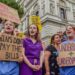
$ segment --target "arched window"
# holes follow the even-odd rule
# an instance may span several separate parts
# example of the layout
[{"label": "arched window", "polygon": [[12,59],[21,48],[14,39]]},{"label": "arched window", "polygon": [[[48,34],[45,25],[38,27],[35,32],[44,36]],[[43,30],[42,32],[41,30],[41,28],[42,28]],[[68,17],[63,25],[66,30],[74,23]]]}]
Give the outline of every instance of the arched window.
[{"label": "arched window", "polygon": [[33,15],[34,15],[38,16],[39,14],[39,5],[37,4],[35,4],[33,8]]},{"label": "arched window", "polygon": [[59,3],[60,7],[59,5],[60,15],[61,19],[66,19],[66,8],[65,10],[66,4],[64,0],[60,0]]}]

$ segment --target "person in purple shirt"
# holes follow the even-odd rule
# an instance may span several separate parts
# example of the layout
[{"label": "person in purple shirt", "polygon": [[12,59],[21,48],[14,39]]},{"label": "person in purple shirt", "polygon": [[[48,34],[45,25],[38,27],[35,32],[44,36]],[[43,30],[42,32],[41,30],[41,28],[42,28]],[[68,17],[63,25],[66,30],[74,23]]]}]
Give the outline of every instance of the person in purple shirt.
[{"label": "person in purple shirt", "polygon": [[39,31],[38,27],[34,24],[33,24],[29,26],[27,35],[23,40],[23,48],[24,46],[23,50],[22,54],[23,52],[23,61],[20,66],[20,75],[42,75],[42,68],[41,70],[43,61],[44,53],[43,48],[44,50],[43,45],[39,37]]},{"label": "person in purple shirt", "polygon": [[[66,31],[66,35],[67,33],[68,40],[67,40],[61,43],[63,44],[60,45],[66,44],[64,45],[71,43],[75,43],[75,39],[74,30],[73,26],[67,26]],[[60,67],[60,75],[75,75],[75,65],[73,66],[68,66]]]}]

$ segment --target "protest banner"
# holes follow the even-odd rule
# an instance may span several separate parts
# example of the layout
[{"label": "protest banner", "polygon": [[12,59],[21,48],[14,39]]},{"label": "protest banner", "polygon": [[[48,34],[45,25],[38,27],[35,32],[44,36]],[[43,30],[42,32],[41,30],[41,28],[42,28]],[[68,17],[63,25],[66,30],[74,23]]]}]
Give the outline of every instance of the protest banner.
[{"label": "protest banner", "polygon": [[39,16],[30,16],[29,19],[29,23],[30,25],[33,24],[37,25],[39,29],[39,30],[43,30],[42,29],[41,21]]},{"label": "protest banner", "polygon": [[3,19],[11,21],[15,23],[20,24],[20,20],[17,10],[14,9],[0,2],[0,18],[4,18]]},{"label": "protest banner", "polygon": [[22,50],[22,40],[20,38],[13,36],[5,34],[0,34],[0,60],[9,61],[19,61],[19,58],[21,54]]},{"label": "protest banner", "polygon": [[75,43],[69,43],[67,44],[61,44],[60,47],[59,51],[58,64],[63,67],[66,66],[75,66]]}]

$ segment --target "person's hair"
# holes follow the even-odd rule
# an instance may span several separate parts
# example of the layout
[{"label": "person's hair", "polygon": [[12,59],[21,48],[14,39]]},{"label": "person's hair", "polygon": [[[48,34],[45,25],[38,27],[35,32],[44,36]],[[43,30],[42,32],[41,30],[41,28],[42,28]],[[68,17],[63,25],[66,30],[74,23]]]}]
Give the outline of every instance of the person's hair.
[{"label": "person's hair", "polygon": [[[37,32],[35,36],[35,39],[38,41],[40,41],[40,35],[39,30],[37,26],[37,24],[36,26],[37,28]],[[27,29],[28,29],[26,33],[26,36],[29,37],[30,37],[29,29],[30,27],[32,25],[36,25],[35,24],[32,24],[30,25],[29,25]]]},{"label": "person's hair", "polygon": [[70,24],[71,25],[67,25],[66,28],[67,31],[67,27],[70,27],[68,26],[72,27],[73,30],[75,30],[75,27],[74,26]]},{"label": "person's hair", "polygon": [[51,44],[55,45],[54,44],[54,42],[55,36],[59,36],[60,38],[60,35],[58,34],[54,34],[51,38]]}]

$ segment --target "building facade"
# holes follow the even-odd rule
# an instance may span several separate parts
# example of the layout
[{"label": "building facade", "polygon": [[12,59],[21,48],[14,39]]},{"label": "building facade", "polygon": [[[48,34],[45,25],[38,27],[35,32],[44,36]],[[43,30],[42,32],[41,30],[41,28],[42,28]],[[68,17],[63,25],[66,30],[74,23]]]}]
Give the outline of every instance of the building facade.
[{"label": "building facade", "polygon": [[34,14],[35,15],[39,15],[41,19],[43,29],[42,29],[41,33],[41,37],[46,43],[47,46],[50,42],[50,37],[54,34],[59,31],[65,30],[65,26],[67,26],[69,24],[75,25],[75,0],[18,0],[19,3],[22,7],[23,5],[24,11],[24,15],[22,19],[21,18],[22,23],[23,24],[19,26],[19,29],[25,32],[26,30],[27,32],[27,28],[29,23],[29,16]]}]

